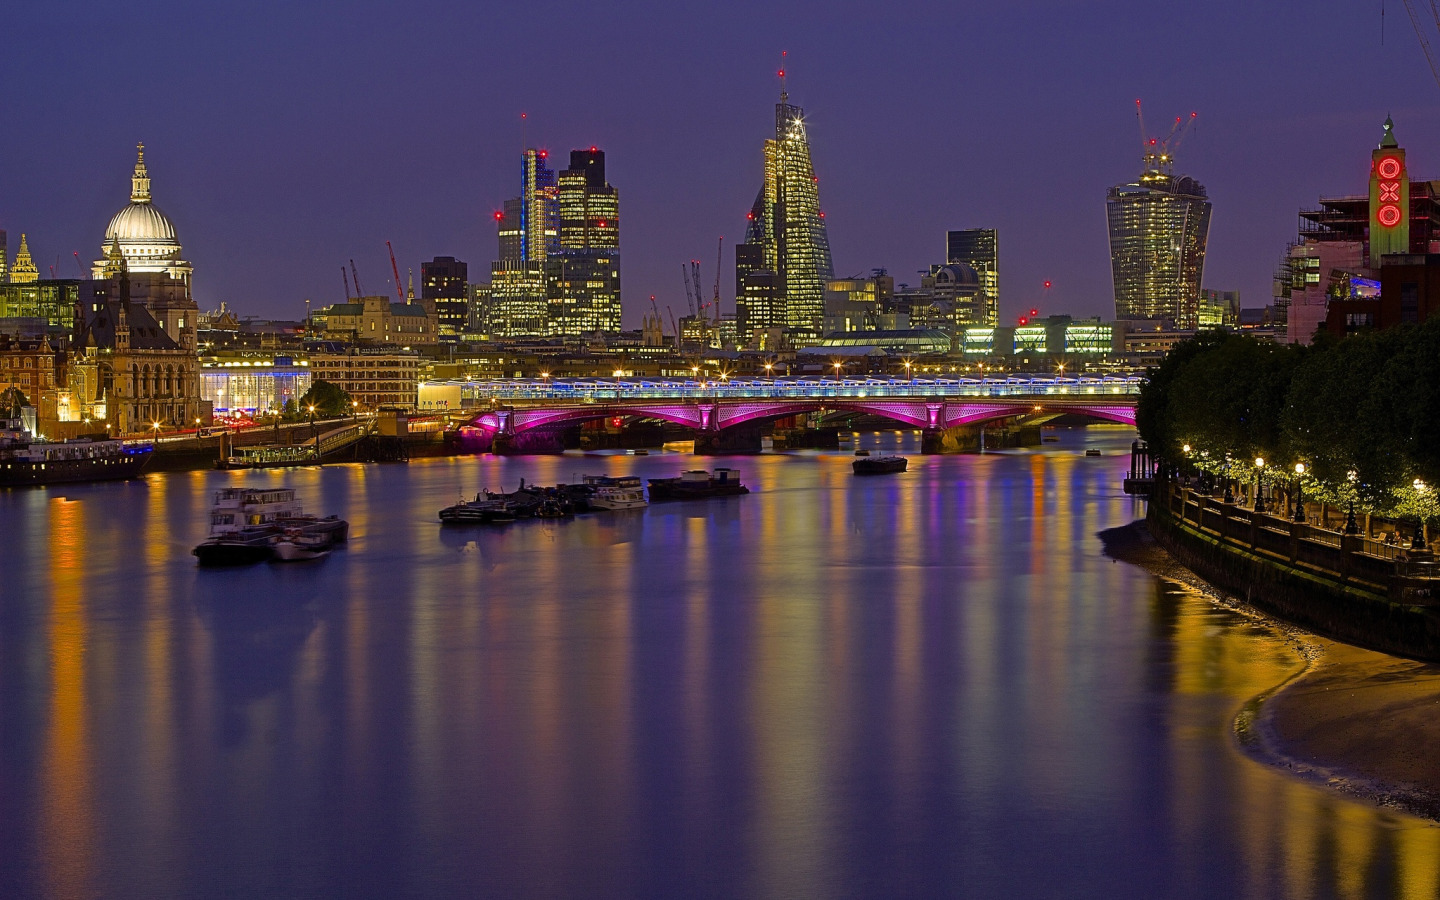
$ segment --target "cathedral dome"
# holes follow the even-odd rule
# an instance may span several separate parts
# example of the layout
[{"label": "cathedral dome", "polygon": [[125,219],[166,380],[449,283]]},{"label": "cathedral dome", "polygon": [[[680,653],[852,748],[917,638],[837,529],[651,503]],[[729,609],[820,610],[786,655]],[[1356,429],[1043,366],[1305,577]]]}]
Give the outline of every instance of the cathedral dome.
[{"label": "cathedral dome", "polygon": [[151,201],[150,180],[144,157],[144,147],[141,143],[132,179],[131,201],[112,218],[106,230],[102,250],[106,257],[95,262],[93,266],[94,277],[101,278],[111,265],[110,247],[117,247],[127,269],[130,273],[162,272],[176,278],[188,279],[193,268],[181,256],[181,248],[174,225]]},{"label": "cathedral dome", "polygon": [[168,218],[150,202],[133,202],[118,212],[111,220],[105,234],[105,241],[108,245],[112,239],[118,239],[123,245],[128,242],[178,244],[177,233]]}]

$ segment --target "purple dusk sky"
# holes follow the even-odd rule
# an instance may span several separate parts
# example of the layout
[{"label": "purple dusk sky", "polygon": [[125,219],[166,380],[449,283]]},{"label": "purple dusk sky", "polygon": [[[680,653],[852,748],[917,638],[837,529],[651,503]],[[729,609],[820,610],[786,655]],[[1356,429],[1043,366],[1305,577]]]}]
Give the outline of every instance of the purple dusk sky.
[{"label": "purple dusk sky", "polygon": [[343,299],[340,267],[353,256],[368,294],[392,289],[385,240],[393,241],[402,273],[437,254],[463,258],[479,281],[496,253],[492,212],[518,192],[522,110],[529,114],[528,139],[558,157],[594,143],[606,151],[609,179],[620,190],[625,323],[636,326],[651,293],[682,314],[681,263],[699,257],[709,292],[717,237],[725,235],[724,310],[733,310],[733,244],[761,180],[761,143],[772,130],[780,50],[787,50],[792,101],[805,107],[838,276],[886,266],[901,282],[943,257],[945,229],[990,226],[1000,229],[1002,321],[1039,302],[1042,280],[1055,282],[1043,312],[1114,315],[1103,204],[1107,187],[1138,175],[1140,147],[1133,100],[1143,98],[1152,132],[1195,109],[1199,124],[1180,149],[1178,171],[1199,178],[1215,203],[1204,286],[1240,290],[1246,307],[1269,303],[1272,269],[1296,231],[1296,211],[1321,196],[1365,191],[1369,153],[1389,112],[1416,177],[1440,177],[1440,93],[1400,2],[1387,2],[1382,45],[1380,0],[1213,0],[1203,3],[1041,0],[1007,2],[453,3],[258,3],[30,3],[7,10],[0,159],[0,221],[14,250],[24,230],[41,270],[75,277],[74,250],[88,263],[99,255],[107,219],[127,201],[135,141],[145,141],[157,205],[177,224],[202,309],[226,301],[241,314],[301,318],[306,297],[321,305]]}]

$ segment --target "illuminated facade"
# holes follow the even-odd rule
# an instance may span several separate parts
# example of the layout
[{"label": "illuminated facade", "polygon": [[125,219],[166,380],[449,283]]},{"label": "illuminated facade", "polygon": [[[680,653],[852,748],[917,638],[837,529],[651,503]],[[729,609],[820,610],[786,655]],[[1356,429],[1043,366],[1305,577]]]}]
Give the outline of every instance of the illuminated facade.
[{"label": "illuminated facade", "polygon": [[436,257],[430,262],[422,263],[421,300],[426,309],[433,309],[438,336],[442,340],[456,340],[467,328],[469,300],[468,291],[468,264],[453,257]]},{"label": "illuminated facade", "polygon": [[978,320],[980,324],[998,324],[998,233],[996,229],[966,229],[947,232],[946,263],[952,265],[959,264],[968,266],[977,274],[980,292],[988,299],[988,308],[993,318]]},{"label": "illuminated facade", "polygon": [[621,311],[618,191],[606,180],[604,152],[594,147],[571,152],[570,167],[557,178],[559,250],[546,260],[547,306],[547,331],[551,336],[574,337],[598,332],[613,333],[621,331]]},{"label": "illuminated facade", "polygon": [[23,318],[42,320],[48,325],[58,329],[67,331],[73,327],[76,307],[80,299],[81,281],[72,279],[47,279],[6,284],[0,283],[0,319]]},{"label": "illuminated facade", "polygon": [[1410,185],[1405,162],[1405,151],[1399,147],[1393,133],[1393,122],[1387,115],[1382,142],[1372,153],[1369,190],[1369,229],[1370,255],[1375,261],[1372,265],[1378,266],[1378,258],[1386,254],[1410,253]]},{"label": "illuminated facade", "polygon": [[1395,139],[1392,120],[1386,119],[1380,144],[1371,153],[1368,194],[1321,198],[1317,209],[1301,210],[1298,240],[1287,248],[1274,277],[1277,339],[1290,343],[1309,343],[1319,328],[1327,322],[1329,304],[1340,300],[1349,304],[1378,297],[1381,260],[1385,255],[1440,253],[1440,183],[1409,178],[1404,151]]},{"label": "illuminated facade", "polygon": [[431,345],[437,342],[435,322],[424,305],[417,303],[393,303],[388,296],[365,296],[344,304],[337,304],[315,311],[311,316],[312,325],[325,339],[345,341],[408,346],[413,345]]},{"label": "illuminated facade", "polygon": [[[834,276],[825,218],[818,201],[818,179],[814,174],[802,108],[789,104],[781,70],[782,94],[775,108],[775,138],[766,141],[764,149],[765,178],[748,218],[745,246],[758,248],[758,267],[753,254],[747,255],[747,276],[755,280],[748,289],[741,272],[740,253],[737,246],[737,316],[742,340],[753,343],[756,332],[779,326],[792,332],[797,342],[818,340],[824,324],[824,283]],[[774,297],[766,295],[766,272],[773,277]],[[751,309],[741,305],[754,303]]]},{"label": "illuminated facade", "polygon": [[35,283],[39,278],[38,270],[33,261],[28,246],[27,235],[22,233],[14,264],[9,273],[9,281],[14,284],[26,284]]},{"label": "illuminated facade", "polygon": [[1107,218],[1117,319],[1170,318],[1184,329],[1196,326],[1196,311],[1203,272],[1211,209],[1204,187],[1194,178],[1173,176],[1169,156],[1147,154],[1145,172],[1137,182],[1110,188],[1107,198]]},{"label": "illuminated facade", "polygon": [[297,362],[287,356],[268,359],[230,359],[207,362],[201,369],[201,395],[211,403],[215,412],[233,415],[244,413],[255,415],[282,409],[287,401],[297,402],[311,387],[312,375],[307,361]]},{"label": "illuminated facade", "polygon": [[131,276],[156,273],[188,283],[193,271],[192,265],[181,258],[181,248],[174,225],[152,202],[149,176],[144,157],[144,144],[137,146],[137,160],[132,177],[132,192],[129,204],[114,215],[106,230],[102,252],[106,256],[94,262],[92,269],[93,278],[103,278],[111,245],[117,242]]},{"label": "illuminated facade", "polygon": [[351,348],[343,353],[321,353],[312,355],[309,366],[312,379],[326,381],[337,385],[358,401],[360,410],[386,408],[415,409],[418,397],[419,358],[416,354],[385,348]]},{"label": "illuminated facade", "polygon": [[0,285],[9,282],[9,262],[7,240],[6,232],[0,228]]}]

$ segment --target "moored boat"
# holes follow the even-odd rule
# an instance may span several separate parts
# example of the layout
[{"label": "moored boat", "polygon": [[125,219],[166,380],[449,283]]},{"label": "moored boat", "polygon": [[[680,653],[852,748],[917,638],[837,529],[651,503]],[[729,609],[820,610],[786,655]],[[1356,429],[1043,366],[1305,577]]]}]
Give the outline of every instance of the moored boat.
[{"label": "moored boat", "polygon": [[852,463],[854,475],[869,475],[906,472],[908,465],[908,458],[901,456],[890,455],[857,459]]},{"label": "moored boat", "polygon": [[691,470],[683,472],[679,477],[655,479],[649,479],[649,498],[651,502],[659,502],[694,499],[703,499],[720,496],[734,496],[749,493],[749,489],[741,484],[738,472],[734,469],[717,467],[713,474],[705,470]]},{"label": "moored boat", "polygon": [[298,539],[307,549],[322,546],[327,549],[348,540],[348,523],[337,516],[319,517],[305,514],[292,489],[225,488],[216,493],[211,513],[211,535],[192,551],[202,566],[241,565],[264,561],[275,557],[277,544],[284,538]]},{"label": "moored boat", "polygon": [[153,457],[153,446],[148,444],[128,445],[121,440],[84,438],[56,442],[36,439],[25,427],[22,419],[0,413],[0,487],[22,486],[127,479],[139,475]]},{"label": "moored boat", "polygon": [[312,532],[308,533],[303,530],[288,529],[274,543],[274,560],[283,562],[306,561],[325,557],[330,553],[335,543],[330,536],[320,532]]}]

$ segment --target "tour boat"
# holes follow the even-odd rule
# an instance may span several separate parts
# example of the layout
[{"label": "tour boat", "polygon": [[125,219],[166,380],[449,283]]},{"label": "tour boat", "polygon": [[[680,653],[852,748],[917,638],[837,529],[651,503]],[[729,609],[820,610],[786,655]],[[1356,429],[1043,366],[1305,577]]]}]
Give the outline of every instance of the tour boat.
[{"label": "tour boat", "polygon": [[738,472],[734,469],[717,467],[712,474],[705,470],[691,470],[683,472],[679,477],[655,479],[649,479],[649,498],[651,502],[661,502],[675,500],[702,499],[720,496],[732,496],[749,493],[749,489],[740,483]]},{"label": "tour boat", "polygon": [[907,471],[908,461],[906,457],[890,455],[857,459],[852,463],[854,475],[872,475],[879,474],[899,473]]},{"label": "tour boat", "polygon": [[306,545],[322,544],[331,547],[348,539],[348,523],[336,516],[319,517],[305,514],[292,489],[226,488],[216,492],[212,508],[210,537],[192,551],[202,565],[238,565],[264,561],[276,555],[276,545],[288,532],[302,539]]},{"label": "tour boat", "polygon": [[24,426],[20,418],[0,417],[0,487],[126,479],[139,475],[153,456],[153,446],[148,444],[128,446],[121,440],[83,438],[67,441],[53,442],[36,439]]}]

